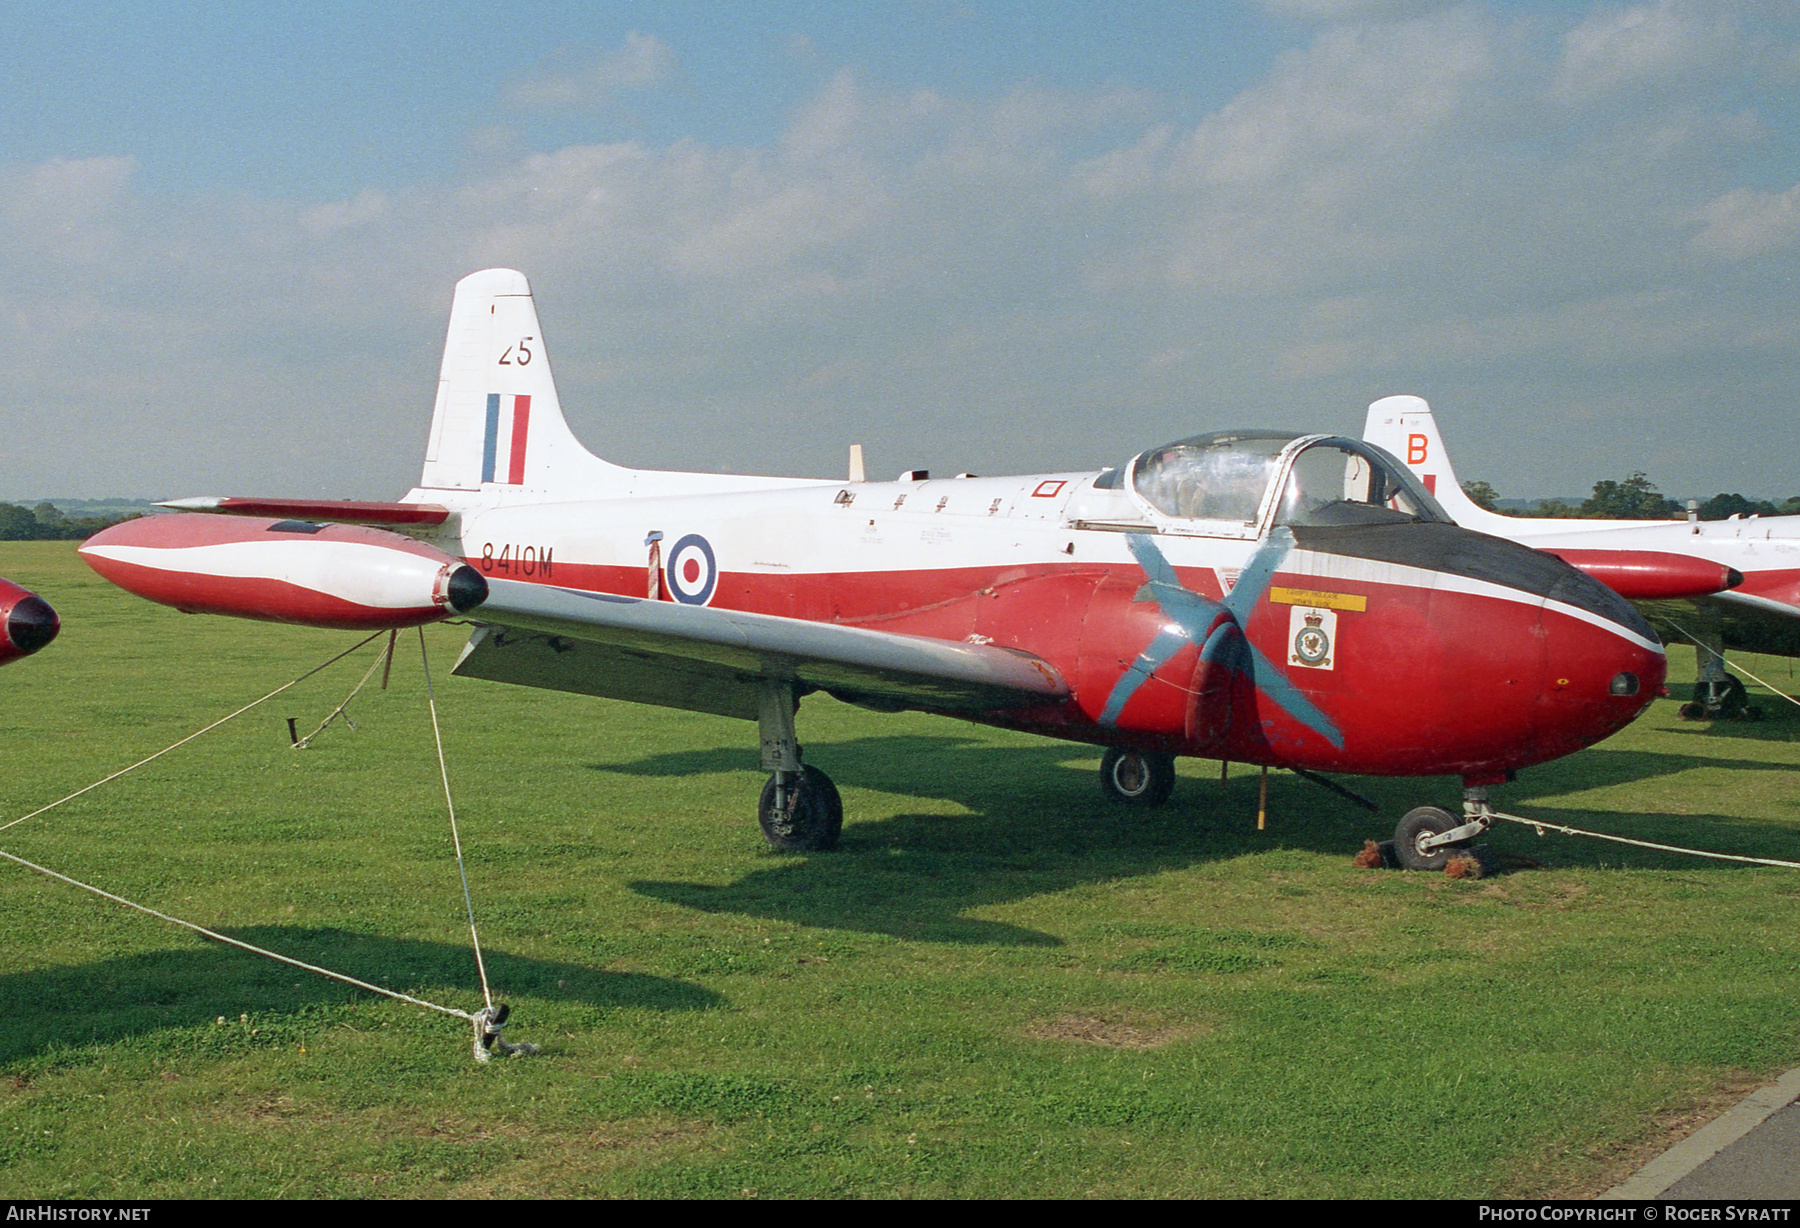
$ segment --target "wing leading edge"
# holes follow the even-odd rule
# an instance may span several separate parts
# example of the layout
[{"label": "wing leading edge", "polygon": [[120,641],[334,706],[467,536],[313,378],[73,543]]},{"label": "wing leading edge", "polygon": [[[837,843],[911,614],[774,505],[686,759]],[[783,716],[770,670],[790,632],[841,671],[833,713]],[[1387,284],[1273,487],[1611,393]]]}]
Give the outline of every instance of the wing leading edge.
[{"label": "wing leading edge", "polygon": [[845,700],[882,708],[981,711],[1037,706],[1067,698],[1069,686],[1055,669],[1031,654],[991,646],[950,642],[810,621],[502,580],[489,580],[489,598],[472,616],[480,625],[453,669],[457,675],[756,719],[759,681],[770,678],[790,680]]}]

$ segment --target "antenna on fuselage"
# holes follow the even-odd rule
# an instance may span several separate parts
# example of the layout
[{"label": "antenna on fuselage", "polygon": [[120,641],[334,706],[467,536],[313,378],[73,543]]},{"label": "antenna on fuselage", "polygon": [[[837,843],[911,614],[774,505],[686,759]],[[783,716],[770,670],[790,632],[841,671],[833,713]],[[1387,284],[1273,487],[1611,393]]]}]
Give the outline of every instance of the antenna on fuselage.
[{"label": "antenna on fuselage", "polygon": [[863,449],[860,443],[850,444],[849,451],[848,481],[854,483],[865,482],[865,475]]}]

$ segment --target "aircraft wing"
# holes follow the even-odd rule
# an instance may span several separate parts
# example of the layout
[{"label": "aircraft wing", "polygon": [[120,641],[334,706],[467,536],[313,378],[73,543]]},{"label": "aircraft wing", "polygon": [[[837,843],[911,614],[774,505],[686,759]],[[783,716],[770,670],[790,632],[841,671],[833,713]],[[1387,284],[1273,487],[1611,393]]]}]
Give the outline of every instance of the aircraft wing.
[{"label": "aircraft wing", "polygon": [[1747,594],[1726,592],[1688,601],[1639,601],[1633,603],[1656,626],[1667,644],[1686,644],[1692,635],[1713,631],[1721,636],[1725,648],[1748,652],[1800,657],[1800,614],[1789,604]]},{"label": "aircraft wing", "polygon": [[452,671],[458,675],[756,719],[759,681],[771,678],[790,680],[848,701],[884,709],[979,711],[1036,706],[1066,698],[1069,686],[1055,669],[1033,655],[993,646],[953,642],[838,625],[490,578],[488,599],[469,616],[479,625]]},{"label": "aircraft wing", "polygon": [[290,519],[393,527],[442,525],[449,519],[449,508],[438,504],[369,501],[204,496],[163,501],[155,505],[181,512],[217,514],[265,518]]}]

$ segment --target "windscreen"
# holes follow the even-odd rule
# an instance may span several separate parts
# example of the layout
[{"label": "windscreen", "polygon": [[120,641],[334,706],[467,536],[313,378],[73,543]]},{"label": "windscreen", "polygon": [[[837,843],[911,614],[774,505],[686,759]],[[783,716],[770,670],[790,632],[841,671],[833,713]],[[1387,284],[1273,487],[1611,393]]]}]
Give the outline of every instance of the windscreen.
[{"label": "windscreen", "polygon": [[1448,517],[1416,482],[1373,450],[1339,440],[1327,440],[1306,447],[1295,458],[1277,510],[1276,523],[1292,525],[1319,526],[1400,523],[1411,521],[1448,521]]}]

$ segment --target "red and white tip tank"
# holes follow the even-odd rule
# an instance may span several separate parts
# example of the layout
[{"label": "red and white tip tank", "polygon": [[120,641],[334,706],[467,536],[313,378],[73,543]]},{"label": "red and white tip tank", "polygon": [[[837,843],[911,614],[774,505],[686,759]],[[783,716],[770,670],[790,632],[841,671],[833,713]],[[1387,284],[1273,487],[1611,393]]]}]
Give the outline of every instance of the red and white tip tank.
[{"label": "red and white tip tank", "polygon": [[60,631],[60,622],[54,609],[39,596],[0,576],[0,665],[15,660],[37,651],[52,641]]},{"label": "red and white tip tank", "polygon": [[416,626],[467,612],[483,601],[488,587],[479,572],[437,548],[388,531],[357,525],[216,515],[157,515],[127,521],[98,533],[79,548],[82,559],[100,575],[132,593],[189,613],[210,613],[330,628],[369,630]]}]

